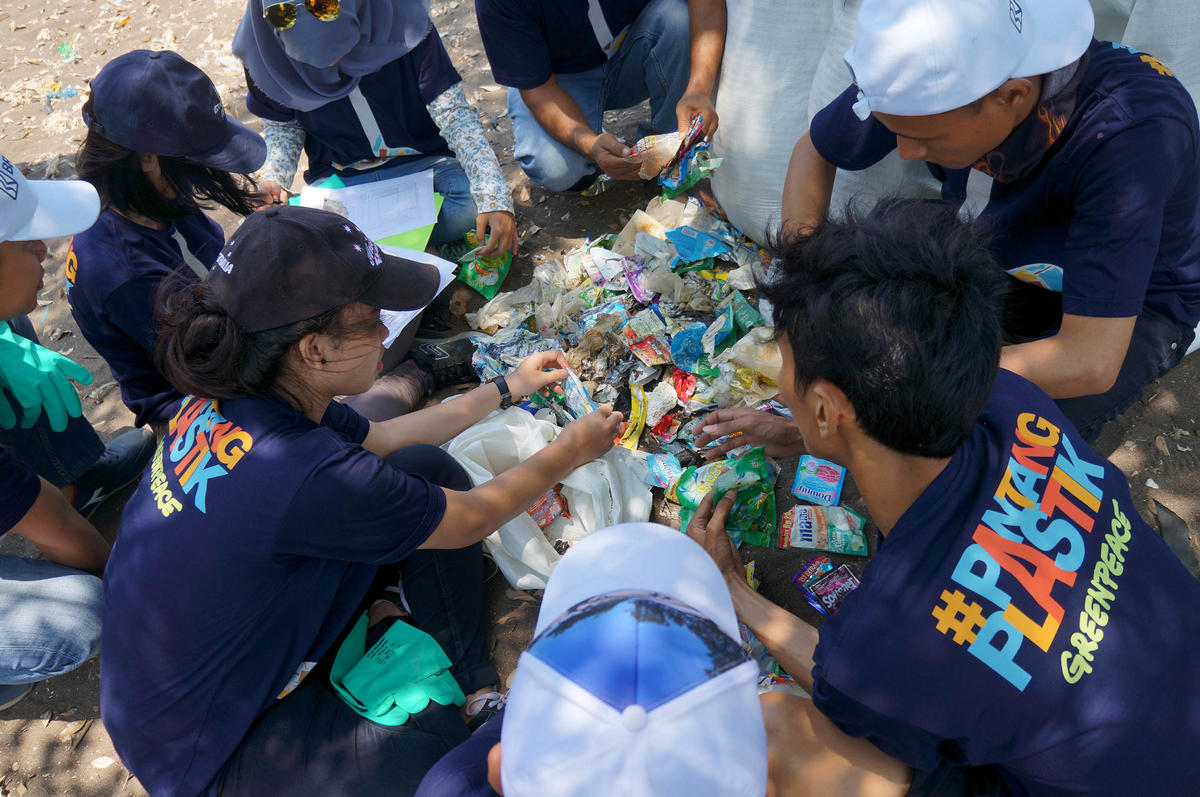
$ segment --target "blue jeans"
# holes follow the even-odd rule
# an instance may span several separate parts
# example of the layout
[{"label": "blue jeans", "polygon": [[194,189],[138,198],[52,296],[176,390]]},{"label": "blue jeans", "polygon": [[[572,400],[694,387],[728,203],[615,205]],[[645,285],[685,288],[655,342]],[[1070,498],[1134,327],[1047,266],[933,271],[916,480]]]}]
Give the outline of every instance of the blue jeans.
[{"label": "blue jeans", "polygon": [[[651,106],[651,120],[638,126],[638,137],[677,129],[676,106],[686,87],[690,71],[690,35],[686,0],[653,0],[629,27],[622,43],[605,64],[583,72],[555,75],[557,82],[576,102],[593,132],[601,133],[604,110],[630,107],[648,98]],[[519,90],[510,87],[508,94],[508,112],[513,124],[514,155],[529,179],[553,191],[565,191],[596,169],[588,157],[561,143],[542,128],[521,98]]]},{"label": "blue jeans", "polygon": [[71,671],[99,652],[103,589],[97,577],[56,563],[13,556],[0,556],[0,684],[21,684],[35,682]]},{"label": "blue jeans", "polygon": [[[21,461],[56,487],[73,483],[94,465],[105,451],[105,446],[85,416],[70,418],[64,432],[54,432],[43,414],[30,429],[22,429],[19,424],[11,430],[0,429],[0,445],[9,447]],[[10,319],[8,323],[14,332],[36,342],[38,340],[32,324],[26,316]],[[6,390],[4,394],[14,408],[19,406]]]},{"label": "blue jeans", "polygon": [[429,169],[433,169],[433,186],[435,191],[443,196],[443,204],[429,242],[435,246],[462,240],[463,234],[476,227],[477,209],[470,192],[469,180],[458,160],[451,156],[425,156],[389,163],[367,172],[351,175],[338,175],[345,185],[356,185],[419,173]]}]

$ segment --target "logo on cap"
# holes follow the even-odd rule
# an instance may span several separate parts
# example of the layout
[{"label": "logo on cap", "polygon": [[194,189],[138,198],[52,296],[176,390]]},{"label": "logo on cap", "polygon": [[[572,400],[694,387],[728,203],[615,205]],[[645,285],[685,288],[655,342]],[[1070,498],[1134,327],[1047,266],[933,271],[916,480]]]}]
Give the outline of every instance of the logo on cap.
[{"label": "logo on cap", "polygon": [[18,198],[19,190],[19,185],[15,173],[15,168],[7,158],[0,156],[0,190],[14,201]]},{"label": "logo on cap", "polygon": [[1009,8],[1010,20],[1018,34],[1022,32],[1022,8],[1018,0],[1009,0]]},{"label": "logo on cap", "polygon": [[369,263],[373,267],[378,267],[381,265],[383,257],[380,249],[378,245],[367,239],[367,255]]}]

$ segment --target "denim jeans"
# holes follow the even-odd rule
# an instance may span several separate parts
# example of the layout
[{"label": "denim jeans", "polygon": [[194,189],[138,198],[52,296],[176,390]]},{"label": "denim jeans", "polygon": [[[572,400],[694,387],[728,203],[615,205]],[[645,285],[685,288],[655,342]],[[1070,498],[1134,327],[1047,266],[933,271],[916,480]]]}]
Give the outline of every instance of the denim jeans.
[{"label": "denim jeans", "polygon": [[503,719],[503,710],[476,731],[470,738],[448,753],[431,768],[419,785],[415,797],[497,797],[497,793],[491,787],[487,779],[488,772],[487,757],[493,746],[501,740]]},{"label": "denim jeans", "polygon": [[351,175],[338,175],[345,185],[356,185],[419,173],[429,169],[433,169],[433,186],[435,191],[443,196],[443,204],[429,242],[436,246],[452,242],[461,241],[464,234],[476,226],[477,208],[470,192],[470,181],[458,160],[451,156],[425,156],[394,161],[369,171]]},{"label": "denim jeans", "polygon": [[[583,72],[555,75],[558,84],[575,100],[593,132],[601,133],[603,111],[630,107],[648,98],[651,106],[651,120],[638,126],[638,136],[674,131],[677,126],[675,108],[686,87],[690,72],[690,35],[686,0],[653,0],[629,27],[623,41],[605,64]],[[514,155],[529,179],[553,191],[565,191],[595,169],[588,158],[560,142],[542,128],[521,98],[519,90],[510,87],[508,94],[508,112],[513,124]]]},{"label": "denim jeans", "polygon": [[[73,483],[94,465],[105,451],[105,445],[84,416],[69,418],[66,429],[61,432],[52,431],[44,413],[30,429],[20,428],[20,423],[13,429],[0,429],[0,445],[10,447],[16,456],[39,475],[58,487]],[[14,332],[36,342],[38,340],[32,324],[27,317],[21,316],[7,321]],[[19,406],[8,392],[4,391],[5,396],[15,409]]]},{"label": "denim jeans", "polygon": [[21,684],[39,681],[71,671],[99,652],[103,592],[100,580],[94,576],[53,562],[0,555],[0,684]]},{"label": "denim jeans", "polygon": [[[328,661],[337,651],[333,648],[295,691],[276,703],[258,719],[208,790],[208,794],[241,795],[411,795],[431,765],[470,736],[457,707],[431,703],[400,726],[382,726],[358,715],[333,692],[328,683]],[[419,550],[395,567],[381,569],[390,581],[398,571],[414,624],[436,638],[452,663],[451,672],[466,695],[498,682],[498,675],[489,661],[483,612],[482,547],[480,543],[458,550]],[[418,445],[400,450],[386,460],[395,467],[453,490],[469,490],[472,485],[464,469],[448,454],[436,446]]]}]

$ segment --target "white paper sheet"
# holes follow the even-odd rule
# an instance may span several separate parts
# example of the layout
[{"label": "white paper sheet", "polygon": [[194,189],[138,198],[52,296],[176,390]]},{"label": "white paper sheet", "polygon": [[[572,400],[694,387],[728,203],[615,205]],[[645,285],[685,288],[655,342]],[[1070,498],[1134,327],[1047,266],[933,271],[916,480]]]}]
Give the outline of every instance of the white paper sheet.
[{"label": "white paper sheet", "polygon": [[342,212],[364,232],[368,238],[375,241],[435,223],[437,214],[434,198],[432,169],[419,173],[385,180],[340,188],[320,188],[306,185],[300,194],[300,205]]},{"label": "white paper sheet", "polygon": [[[388,254],[414,261],[431,264],[437,268],[441,275],[438,289],[434,296],[439,295],[453,279],[458,265],[426,252],[406,249],[385,245],[380,246]],[[391,345],[399,334],[424,308],[415,310],[401,311],[381,310],[381,319],[389,331],[384,343],[385,347]]]}]

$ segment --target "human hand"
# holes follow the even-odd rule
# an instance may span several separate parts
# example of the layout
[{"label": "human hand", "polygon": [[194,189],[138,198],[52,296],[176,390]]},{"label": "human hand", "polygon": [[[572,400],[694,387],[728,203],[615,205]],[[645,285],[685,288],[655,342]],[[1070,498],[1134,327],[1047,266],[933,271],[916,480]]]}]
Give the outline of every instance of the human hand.
[{"label": "human hand", "polygon": [[714,447],[701,452],[706,461],[721,457],[728,451],[741,445],[764,446],[764,454],[773,457],[794,457],[803,454],[805,450],[803,439],[793,420],[764,411],[743,406],[734,408],[716,410],[705,417],[696,440],[697,446],[701,447],[722,436],[736,432],[741,434]]},{"label": "human hand", "polygon": [[581,466],[601,456],[613,447],[615,439],[620,431],[623,418],[622,414],[614,411],[610,405],[603,405],[594,411],[583,417],[569,423],[557,437],[554,443],[564,445],[574,458],[575,467]]},{"label": "human hand", "polygon": [[714,508],[713,495],[711,491],[705,495],[694,513],[686,531],[687,535],[700,544],[713,559],[721,573],[727,579],[745,580],[745,569],[732,540],[726,532],[726,524],[735,502],[736,490],[725,493]]},{"label": "human hand", "polygon": [[255,210],[262,210],[274,205],[283,204],[287,204],[290,194],[278,183],[274,181],[268,180],[259,184],[259,205]]},{"label": "human hand", "polygon": [[689,91],[682,96],[677,104],[676,109],[678,128],[681,135],[685,135],[690,126],[692,120],[698,115],[703,115],[704,133],[706,137],[711,137],[718,125],[718,116],[709,94],[699,92]]},{"label": "human hand", "polygon": [[626,160],[631,150],[612,134],[604,133],[596,137],[591,147],[588,154],[592,161],[605,173],[615,179],[630,180],[639,179],[640,164]]},{"label": "human hand", "polygon": [[[6,324],[0,331],[0,386],[7,388],[22,408],[22,428],[31,428],[44,410],[53,431],[64,431],[69,417],[77,417],[83,414],[79,396],[71,380],[86,385],[92,382],[92,376],[86,369],[63,356],[14,333]],[[16,416],[9,405],[6,411],[0,409],[0,426],[11,428],[16,422]]]},{"label": "human hand", "polygon": [[[568,365],[562,350],[536,352],[524,359],[515,370],[506,375],[505,379],[513,396],[529,396],[541,390],[545,394],[545,389],[565,379],[568,374]],[[561,388],[555,391],[561,393]]]},{"label": "human hand", "polygon": [[477,215],[476,230],[480,239],[487,242],[476,254],[483,257],[490,256],[502,256],[509,251],[516,255],[517,240],[515,216],[507,211],[493,211]]}]

